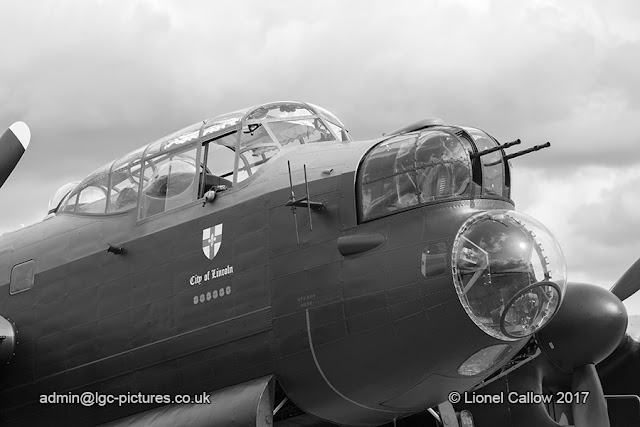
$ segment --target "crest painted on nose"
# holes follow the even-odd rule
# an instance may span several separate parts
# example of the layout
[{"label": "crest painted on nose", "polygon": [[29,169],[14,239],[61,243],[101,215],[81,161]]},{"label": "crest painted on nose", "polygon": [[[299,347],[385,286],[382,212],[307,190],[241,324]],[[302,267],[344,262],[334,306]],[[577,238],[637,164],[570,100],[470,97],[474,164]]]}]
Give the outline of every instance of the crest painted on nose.
[{"label": "crest painted on nose", "polygon": [[205,255],[210,260],[214,258],[218,252],[221,246],[222,240],[222,233],[223,225],[222,223],[212,227],[203,230],[203,244],[202,248]]}]

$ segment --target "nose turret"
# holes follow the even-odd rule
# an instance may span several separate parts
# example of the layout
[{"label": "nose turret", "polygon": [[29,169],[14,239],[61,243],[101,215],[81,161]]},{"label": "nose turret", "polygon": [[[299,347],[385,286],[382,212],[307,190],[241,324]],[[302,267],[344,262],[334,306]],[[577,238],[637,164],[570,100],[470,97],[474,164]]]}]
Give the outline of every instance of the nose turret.
[{"label": "nose turret", "polygon": [[560,247],[551,232],[536,220],[524,214],[510,210],[492,210],[474,215],[461,226],[454,240],[452,255],[452,274],[459,299],[469,316],[480,329],[492,336],[506,341],[515,340],[531,335],[548,323],[557,311],[566,287],[566,263]]}]

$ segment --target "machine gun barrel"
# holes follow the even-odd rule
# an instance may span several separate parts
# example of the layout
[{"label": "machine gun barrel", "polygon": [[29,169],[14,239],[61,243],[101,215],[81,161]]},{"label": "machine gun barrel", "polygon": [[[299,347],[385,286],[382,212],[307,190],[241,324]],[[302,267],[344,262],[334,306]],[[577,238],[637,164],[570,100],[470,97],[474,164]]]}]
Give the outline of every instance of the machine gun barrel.
[{"label": "machine gun barrel", "polygon": [[505,160],[509,160],[513,158],[518,157],[531,152],[538,151],[540,150],[551,146],[550,142],[547,142],[547,143],[540,145],[535,146],[531,148],[527,149],[514,153],[509,154],[504,157]]},{"label": "machine gun barrel", "polygon": [[500,145],[480,151],[476,153],[471,154],[471,158],[473,159],[504,149],[521,143],[520,139],[517,139],[517,140]]}]

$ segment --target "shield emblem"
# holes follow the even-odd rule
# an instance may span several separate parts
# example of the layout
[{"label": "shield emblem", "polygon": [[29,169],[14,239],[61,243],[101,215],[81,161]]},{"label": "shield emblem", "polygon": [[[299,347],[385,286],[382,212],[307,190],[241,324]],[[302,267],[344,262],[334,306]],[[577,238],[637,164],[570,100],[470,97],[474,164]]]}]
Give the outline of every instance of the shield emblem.
[{"label": "shield emblem", "polygon": [[207,258],[211,260],[215,257],[219,250],[222,242],[222,231],[223,225],[222,223],[212,227],[203,230],[203,244],[202,246],[203,252]]}]

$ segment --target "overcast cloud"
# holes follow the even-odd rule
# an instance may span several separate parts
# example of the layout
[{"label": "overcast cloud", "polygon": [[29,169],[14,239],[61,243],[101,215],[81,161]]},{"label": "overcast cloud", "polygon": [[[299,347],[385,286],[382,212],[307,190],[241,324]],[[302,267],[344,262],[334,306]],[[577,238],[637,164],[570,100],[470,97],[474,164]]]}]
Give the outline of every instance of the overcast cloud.
[{"label": "overcast cloud", "polygon": [[[299,99],[322,105],[340,116],[356,139],[371,138],[420,118],[438,116],[450,123],[480,127],[504,142],[521,137],[525,146],[552,141],[552,148],[514,160],[513,196],[518,209],[537,217],[556,234],[567,257],[570,279],[610,286],[640,254],[640,136],[640,4],[636,1],[400,1],[249,2],[85,1],[0,2],[0,127],[5,128],[18,119],[26,121],[32,129],[32,145],[1,191],[0,233],[37,221],[45,215],[48,198],[64,183],[78,180],[106,162],[181,127],[224,112],[272,100]],[[630,304],[632,312],[640,312],[640,299]]]}]

